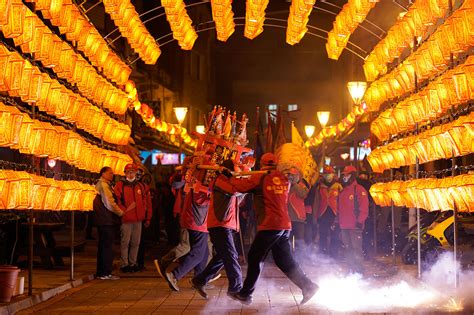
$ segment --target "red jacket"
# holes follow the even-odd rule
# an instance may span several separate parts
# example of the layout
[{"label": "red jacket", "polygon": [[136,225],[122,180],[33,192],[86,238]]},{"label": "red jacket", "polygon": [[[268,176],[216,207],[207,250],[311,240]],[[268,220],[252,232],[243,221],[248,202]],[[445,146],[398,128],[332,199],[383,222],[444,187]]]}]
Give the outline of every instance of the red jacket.
[{"label": "red jacket", "polygon": [[207,193],[201,192],[195,192],[192,190],[186,193],[181,215],[180,220],[181,228],[183,228],[195,231],[207,233],[207,219],[209,204],[209,197]]},{"label": "red jacket", "polygon": [[[355,181],[347,186],[343,188],[339,195],[338,202],[337,220],[339,224],[341,229],[356,229],[356,223],[360,223],[363,227],[368,215],[368,195],[366,190],[360,185]],[[355,209],[355,204],[358,203],[358,209]]]},{"label": "red jacket", "polygon": [[[129,182],[125,180],[121,180],[115,185],[114,192],[117,198],[117,203],[118,205],[124,213],[122,217],[122,223],[138,222],[145,221],[149,223],[152,215],[151,206],[151,195],[148,188],[143,183],[137,182]],[[136,207],[127,211],[127,208],[134,202],[136,203]]]},{"label": "red jacket", "polygon": [[329,209],[337,216],[337,202],[339,194],[343,187],[336,181],[328,187],[323,181],[319,185],[315,200],[314,209],[315,209],[314,216],[316,219],[320,217]]},{"label": "red jacket", "polygon": [[240,179],[232,178],[231,182],[239,192],[253,192],[255,209],[257,217],[257,230],[291,230],[291,221],[288,212],[288,206],[289,182],[287,177],[281,171],[273,170],[268,174],[256,174],[247,179]]},{"label": "red jacket", "polygon": [[230,179],[223,175],[219,175],[213,182],[211,185],[211,195],[208,215],[207,224],[207,228],[219,227],[223,227],[238,231],[240,230],[239,219],[239,206],[242,195],[238,196],[237,193],[236,188],[231,184]]}]

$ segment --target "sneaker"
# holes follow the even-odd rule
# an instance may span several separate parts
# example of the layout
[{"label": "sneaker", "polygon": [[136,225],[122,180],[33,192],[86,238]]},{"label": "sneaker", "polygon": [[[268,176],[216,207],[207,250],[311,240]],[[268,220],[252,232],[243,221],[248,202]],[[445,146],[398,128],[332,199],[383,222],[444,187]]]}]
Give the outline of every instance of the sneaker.
[{"label": "sneaker", "polygon": [[164,274],[163,276],[163,271],[165,271],[161,268],[163,268],[161,263],[156,259],[155,258],[154,262],[156,269],[158,273],[161,278],[165,279]]},{"label": "sneaker", "polygon": [[130,271],[131,273],[135,273],[141,270],[139,268],[137,265],[131,265],[130,267]]},{"label": "sneaker", "polygon": [[175,277],[172,272],[166,272],[165,275],[165,277],[171,289],[175,291],[179,291],[178,282],[176,278]]},{"label": "sneaker", "polygon": [[242,304],[249,305],[251,304],[253,299],[251,295],[246,296],[241,294],[240,292],[227,292],[227,295],[232,299],[241,302]]},{"label": "sneaker", "polygon": [[108,278],[108,280],[118,280],[121,278],[119,276],[113,275],[109,275]]},{"label": "sneaker", "polygon": [[131,271],[131,266],[128,265],[120,268],[121,272],[125,273],[129,273],[133,271]]},{"label": "sneaker", "polygon": [[303,294],[303,298],[300,304],[301,305],[305,304],[306,303],[315,295],[319,288],[317,284],[312,283],[308,288],[303,290],[302,292]]},{"label": "sneaker", "polygon": [[195,280],[193,279],[191,279],[190,282],[191,286],[205,299],[208,299],[208,294],[205,289],[205,287],[206,286],[197,284]]},{"label": "sneaker", "polygon": [[109,278],[109,276],[107,275],[103,275],[105,276],[97,276],[96,278],[100,280],[108,280]]},{"label": "sneaker", "polygon": [[210,279],[208,283],[211,283],[219,279],[222,275],[220,272],[219,274],[218,274],[214,277]]}]

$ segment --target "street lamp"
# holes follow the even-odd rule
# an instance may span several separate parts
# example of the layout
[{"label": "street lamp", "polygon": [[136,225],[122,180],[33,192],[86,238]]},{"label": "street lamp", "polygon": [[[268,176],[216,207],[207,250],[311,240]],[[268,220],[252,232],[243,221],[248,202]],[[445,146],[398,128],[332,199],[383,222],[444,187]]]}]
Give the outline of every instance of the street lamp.
[{"label": "street lamp", "polygon": [[179,124],[181,125],[185,119],[186,115],[188,111],[188,108],[186,107],[174,107],[173,109],[176,117],[178,121]]},{"label": "street lamp", "polygon": [[323,130],[327,124],[328,120],[329,120],[330,112],[328,111],[318,111],[317,114],[318,119],[320,124]]},{"label": "street lamp", "polygon": [[348,82],[347,85],[349,92],[353,100],[356,105],[359,105],[362,100],[364,95],[367,88],[367,82],[359,81],[351,81],[353,82]]},{"label": "street lamp", "polygon": [[[181,124],[184,122],[187,112],[188,112],[188,108],[186,107],[174,107],[173,110],[180,126],[181,128]],[[179,145],[179,155],[178,160],[179,158],[179,164],[183,163],[182,162],[181,158],[182,152],[181,153],[182,145],[182,137],[180,133],[179,135],[179,140],[180,138]]]},{"label": "street lamp", "polygon": [[307,137],[310,138],[313,136],[315,130],[315,126],[313,125],[306,125],[304,126],[305,132]]},{"label": "street lamp", "polygon": [[[318,120],[323,130],[326,126],[328,122],[330,114],[330,112],[328,111],[318,111],[317,114]],[[320,165],[325,164],[325,147],[324,138],[323,136],[322,147],[322,155]]]},{"label": "street lamp", "polygon": [[[359,81],[355,81],[351,82],[348,82],[347,85],[348,89],[353,100],[355,104],[356,105],[360,105],[361,102],[364,96],[365,92],[367,88],[367,82]],[[358,139],[357,134],[358,130],[357,125],[357,120],[354,127],[354,155],[357,156],[357,149]],[[358,167],[357,158],[355,158],[356,169]]]},{"label": "street lamp", "polygon": [[203,125],[196,125],[195,129],[197,133],[204,134],[205,134],[205,126]]}]

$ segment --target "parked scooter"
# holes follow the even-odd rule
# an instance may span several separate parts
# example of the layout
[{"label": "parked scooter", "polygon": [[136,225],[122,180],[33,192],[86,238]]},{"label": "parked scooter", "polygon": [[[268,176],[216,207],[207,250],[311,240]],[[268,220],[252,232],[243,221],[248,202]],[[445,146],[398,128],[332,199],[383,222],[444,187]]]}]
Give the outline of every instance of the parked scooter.
[{"label": "parked scooter", "polygon": [[[454,242],[454,220],[453,211],[435,211],[423,213],[420,219],[421,233],[421,257],[422,261],[428,261],[436,258],[442,251],[450,250]],[[474,238],[474,215],[467,213],[458,213],[458,244],[464,244],[468,243],[473,244]],[[417,238],[417,226],[415,225],[409,229],[407,237],[408,240],[402,251],[402,261],[406,264],[416,264],[418,259]]]}]

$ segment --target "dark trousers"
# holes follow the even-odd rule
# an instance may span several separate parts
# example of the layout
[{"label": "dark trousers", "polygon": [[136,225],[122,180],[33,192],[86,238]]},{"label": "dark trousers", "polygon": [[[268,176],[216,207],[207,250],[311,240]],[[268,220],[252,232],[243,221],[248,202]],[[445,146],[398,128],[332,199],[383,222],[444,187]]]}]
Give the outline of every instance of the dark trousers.
[{"label": "dark trousers", "polygon": [[317,228],[316,227],[314,218],[312,213],[307,213],[306,217],[306,221],[304,229],[304,234],[305,244],[308,246],[314,245],[313,244],[316,237]]},{"label": "dark trousers", "polygon": [[115,237],[115,226],[109,225],[111,226],[98,226],[98,241],[97,264],[97,269],[96,274],[99,278],[99,276],[106,276],[112,274],[113,260],[113,248]]},{"label": "dark trousers", "polygon": [[327,209],[323,215],[319,219],[319,246],[321,252],[332,257],[336,257],[339,244],[338,239],[338,235],[339,231],[335,230],[334,232],[331,227],[334,223],[335,219],[335,215],[331,209]]},{"label": "dark trousers", "polygon": [[271,249],[274,261],[278,268],[293,282],[302,290],[309,288],[312,284],[311,280],[304,273],[294,259],[291,252],[289,237],[291,231],[283,230],[264,230],[257,233],[248,255],[248,269],[242,290],[239,292],[244,296],[249,296],[254,292],[256,283],[263,268],[265,258]]},{"label": "dark trousers", "polygon": [[200,274],[205,268],[207,264],[209,252],[208,245],[208,233],[200,232],[188,229],[189,234],[190,248],[189,253],[184,256],[181,260],[179,264],[172,272],[176,279],[179,280],[192,270],[194,269],[195,274]]},{"label": "dark trousers", "polygon": [[240,265],[238,261],[238,254],[234,242],[234,231],[230,229],[222,227],[215,228],[209,228],[209,234],[216,253],[203,271],[193,278],[197,284],[204,285],[211,279],[218,274],[218,273],[224,266],[228,279],[228,292],[238,292],[242,286],[242,274]]}]

